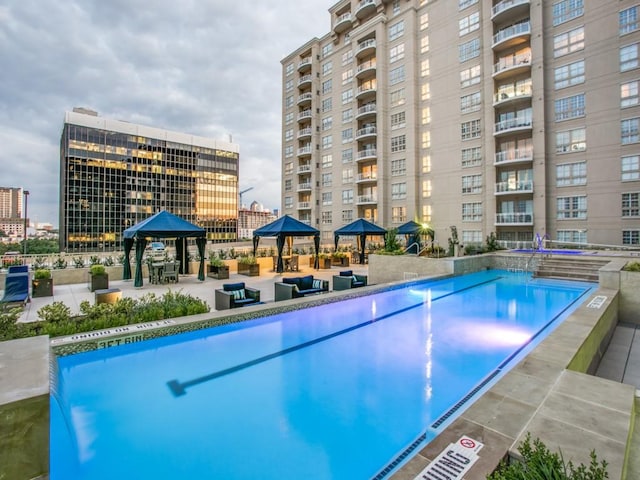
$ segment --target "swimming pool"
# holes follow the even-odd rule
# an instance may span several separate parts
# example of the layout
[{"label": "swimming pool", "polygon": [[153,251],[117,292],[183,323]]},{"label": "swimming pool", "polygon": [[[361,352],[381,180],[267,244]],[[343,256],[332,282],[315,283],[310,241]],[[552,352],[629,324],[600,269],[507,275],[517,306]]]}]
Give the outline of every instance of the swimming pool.
[{"label": "swimming pool", "polygon": [[376,477],[415,441],[428,442],[463,410],[471,392],[481,392],[529,348],[545,334],[584,299],[592,284],[537,279],[502,271],[489,271],[437,281],[418,282],[372,295],[221,327],[58,358],[51,415],[51,479],[154,478],[366,479]]}]

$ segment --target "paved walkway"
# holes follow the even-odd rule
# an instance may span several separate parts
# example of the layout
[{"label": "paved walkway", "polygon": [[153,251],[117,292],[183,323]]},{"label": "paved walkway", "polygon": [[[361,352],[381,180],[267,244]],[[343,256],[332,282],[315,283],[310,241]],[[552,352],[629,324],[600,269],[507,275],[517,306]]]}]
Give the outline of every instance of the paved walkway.
[{"label": "paved walkway", "polygon": [[611,341],[596,373],[597,376],[635,386],[638,389],[640,389],[640,326],[631,324],[626,324],[622,323],[617,326]]}]

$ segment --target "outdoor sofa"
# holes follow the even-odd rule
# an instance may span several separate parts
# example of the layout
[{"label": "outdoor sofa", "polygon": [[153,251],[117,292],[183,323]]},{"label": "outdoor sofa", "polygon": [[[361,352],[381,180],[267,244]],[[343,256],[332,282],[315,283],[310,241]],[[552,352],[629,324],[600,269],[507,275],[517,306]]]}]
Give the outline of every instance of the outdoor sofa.
[{"label": "outdoor sofa", "polygon": [[353,274],[352,270],[340,271],[338,275],[333,275],[333,290],[336,291],[344,290],[366,286],[368,281],[368,279],[366,275]]},{"label": "outdoor sofa", "polygon": [[275,301],[288,300],[294,298],[300,298],[305,296],[327,292],[329,291],[329,283],[327,280],[315,279],[312,274],[307,276],[297,277],[284,277],[281,282],[275,282]]},{"label": "outdoor sofa", "polygon": [[236,283],[223,284],[221,289],[215,289],[215,310],[223,310],[241,307],[260,303],[260,290],[248,287],[246,287],[244,282],[240,282]]}]

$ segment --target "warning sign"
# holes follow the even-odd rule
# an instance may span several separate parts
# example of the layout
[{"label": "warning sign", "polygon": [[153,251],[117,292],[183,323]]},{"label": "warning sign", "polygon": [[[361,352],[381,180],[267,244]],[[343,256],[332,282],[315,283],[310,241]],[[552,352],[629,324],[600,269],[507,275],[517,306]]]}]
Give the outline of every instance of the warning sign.
[{"label": "warning sign", "polygon": [[464,475],[478,459],[478,452],[483,446],[483,444],[463,435],[456,443],[452,443],[435,458],[414,480],[453,480],[462,479]]}]

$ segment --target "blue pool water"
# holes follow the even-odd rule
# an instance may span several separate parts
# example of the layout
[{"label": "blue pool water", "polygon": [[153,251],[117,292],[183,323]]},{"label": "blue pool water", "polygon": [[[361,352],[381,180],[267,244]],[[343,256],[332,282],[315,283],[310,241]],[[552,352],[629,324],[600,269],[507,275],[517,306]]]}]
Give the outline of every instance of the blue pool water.
[{"label": "blue pool water", "polygon": [[51,412],[51,479],[165,479],[170,478],[254,479],[366,479],[376,477],[417,439],[429,441],[457,415],[450,409],[505,370],[539,340],[580,303],[593,285],[536,279],[503,271],[489,271],[438,281],[416,283],[369,296],[272,316],[247,322],[58,358]]}]

